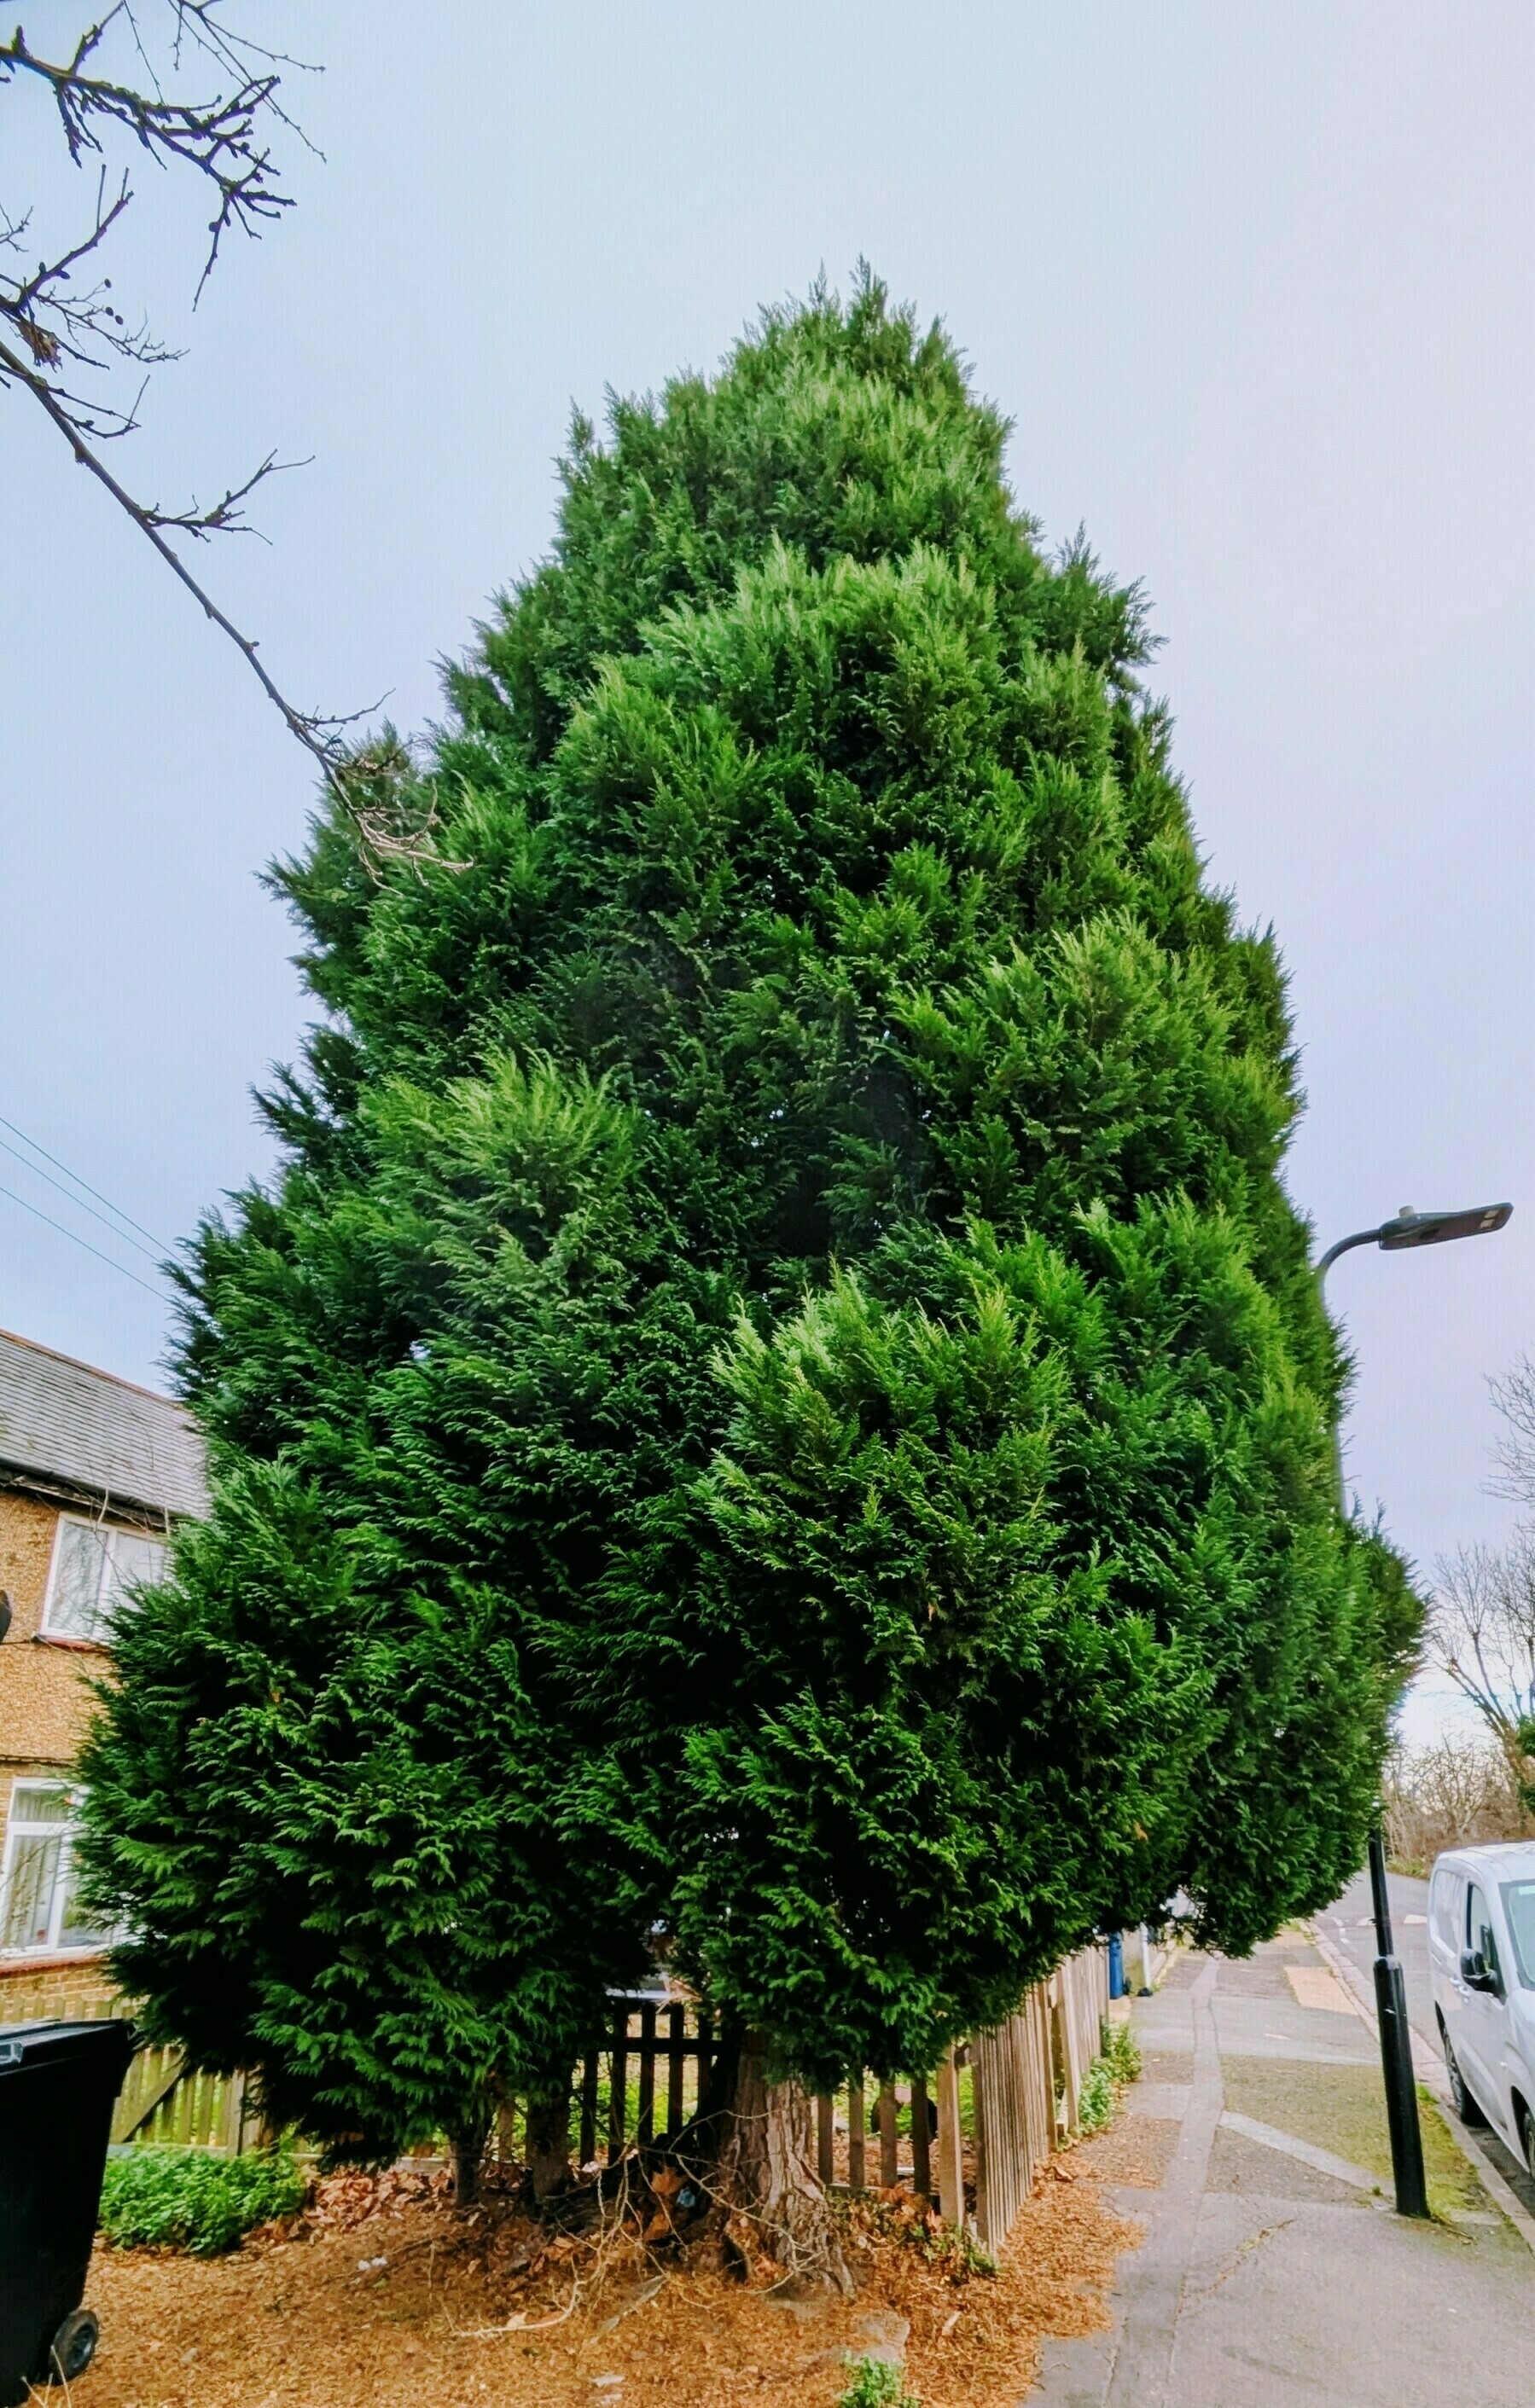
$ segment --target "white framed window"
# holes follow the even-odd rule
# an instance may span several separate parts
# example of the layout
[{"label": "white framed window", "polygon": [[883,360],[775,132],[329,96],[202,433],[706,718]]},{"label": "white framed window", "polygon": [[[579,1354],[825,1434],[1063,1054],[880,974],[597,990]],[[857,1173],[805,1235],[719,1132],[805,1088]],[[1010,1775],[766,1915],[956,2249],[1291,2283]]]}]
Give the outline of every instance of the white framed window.
[{"label": "white framed window", "polygon": [[0,1954],[42,1953],[105,1945],[108,1936],[86,1917],[79,1902],[74,1847],[78,1792],[63,1782],[19,1780],[12,1784],[0,1877]]},{"label": "white framed window", "polygon": [[41,1635],[98,1642],[108,1639],[111,1621],[127,1589],[135,1584],[156,1581],[163,1575],[165,1545],[144,1535],[66,1515],[60,1515],[41,1622]]}]

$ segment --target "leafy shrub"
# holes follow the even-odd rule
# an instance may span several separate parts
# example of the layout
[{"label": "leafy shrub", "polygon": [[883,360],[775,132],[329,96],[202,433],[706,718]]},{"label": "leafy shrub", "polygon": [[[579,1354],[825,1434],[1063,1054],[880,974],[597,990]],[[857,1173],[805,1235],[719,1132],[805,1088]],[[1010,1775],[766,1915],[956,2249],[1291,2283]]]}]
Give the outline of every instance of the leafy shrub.
[{"label": "leafy shrub", "polygon": [[907,2388],[901,2368],[865,2358],[859,2363],[852,2382],[841,2397],[838,2408],[919,2408],[917,2396]]},{"label": "leafy shrub", "polygon": [[1103,2056],[1115,2085],[1126,2086],[1139,2078],[1141,2069],[1140,2052],[1132,2027],[1126,2022],[1110,2024],[1105,2030]]},{"label": "leafy shrub", "polygon": [[1099,2057],[1092,2063],[1083,2079],[1078,2100],[1078,2121],[1083,2134],[1095,2133],[1104,2128],[1112,2118],[1117,2096],[1115,2084],[1107,2058]]},{"label": "leafy shrub", "polygon": [[1086,2071],[1079,2094],[1078,2123],[1083,2135],[1097,2132],[1109,2124],[1121,2090],[1140,2076],[1141,2054],[1129,2025],[1104,2021],[1102,2053]]},{"label": "leafy shrub", "polygon": [[101,2196],[100,2224],[107,2240],[115,2246],[171,2246],[207,2257],[232,2247],[249,2231],[269,2219],[294,2212],[304,2201],[308,2180],[285,2147],[226,2158],[206,2149],[147,2145],[108,2159]]}]

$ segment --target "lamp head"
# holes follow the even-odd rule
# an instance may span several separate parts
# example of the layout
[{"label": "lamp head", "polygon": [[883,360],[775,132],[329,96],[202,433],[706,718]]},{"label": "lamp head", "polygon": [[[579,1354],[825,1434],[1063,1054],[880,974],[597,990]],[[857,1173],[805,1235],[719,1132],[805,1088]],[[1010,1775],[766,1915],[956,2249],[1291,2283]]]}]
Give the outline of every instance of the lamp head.
[{"label": "lamp head", "polygon": [[1493,1233],[1504,1228],[1512,1215],[1513,1204],[1506,1202],[1455,1211],[1418,1211],[1404,1205],[1395,1219],[1383,1225],[1377,1235],[1381,1249],[1394,1251],[1440,1243],[1454,1240]]}]

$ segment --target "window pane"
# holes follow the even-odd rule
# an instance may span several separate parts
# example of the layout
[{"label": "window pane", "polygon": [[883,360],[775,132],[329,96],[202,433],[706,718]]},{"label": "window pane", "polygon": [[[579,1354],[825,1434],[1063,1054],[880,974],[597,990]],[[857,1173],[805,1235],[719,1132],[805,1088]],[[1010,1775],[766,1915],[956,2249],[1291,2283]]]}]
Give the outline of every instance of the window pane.
[{"label": "window pane", "polygon": [[1496,1973],[1499,1971],[1496,1939],[1487,1904],[1479,1887],[1472,1884],[1470,1894],[1469,1914],[1470,1948],[1480,1954],[1487,1971]]},{"label": "window pane", "polygon": [[1535,1882],[1521,1882],[1504,1885],[1502,1892],[1522,1980],[1527,1987],[1535,1988]]},{"label": "window pane", "polygon": [[127,1589],[135,1584],[156,1582],[163,1574],[165,1554],[165,1545],[121,1530],[112,1534],[110,1566],[101,1618],[102,1627],[108,1626]]},{"label": "window pane", "polygon": [[64,1842],[62,1833],[45,1837],[17,1837],[12,1841],[10,1870],[0,1916],[0,1949],[42,1948],[49,1943],[54,1892]]},{"label": "window pane", "polygon": [[71,1818],[72,1799],[70,1790],[62,1784],[34,1784],[18,1783],[12,1789],[9,1813],[11,1826],[65,1823]]},{"label": "window pane", "polygon": [[58,1944],[62,1948],[76,1948],[105,1944],[109,1936],[93,1919],[88,1918],[79,1901],[80,1874],[73,1863],[73,1852],[65,1873],[65,1896]]},{"label": "window pane", "polygon": [[93,1526],[66,1520],[61,1524],[52,1585],[49,1598],[45,1628],[57,1634],[83,1639],[94,1637],[103,1571],[108,1558],[105,1536]]}]

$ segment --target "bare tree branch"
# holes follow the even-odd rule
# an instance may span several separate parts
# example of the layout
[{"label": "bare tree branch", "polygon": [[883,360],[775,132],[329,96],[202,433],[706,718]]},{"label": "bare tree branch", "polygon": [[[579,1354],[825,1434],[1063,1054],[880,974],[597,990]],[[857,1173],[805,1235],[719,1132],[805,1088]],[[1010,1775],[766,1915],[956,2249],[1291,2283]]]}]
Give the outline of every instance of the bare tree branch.
[{"label": "bare tree branch", "polygon": [[1429,1661],[1459,1689],[1479,1714],[1501,1750],[1514,1780],[1535,1799],[1535,1528],[1524,1526],[1503,1550],[1474,1546],[1437,1564],[1436,1586],[1428,1601],[1427,1649]]},{"label": "bare tree branch", "polygon": [[[273,69],[246,77],[233,95],[202,102],[177,102],[87,74],[86,66],[114,22],[122,17],[137,32],[127,0],[119,0],[99,23],[83,31],[67,61],[48,61],[30,50],[20,25],[7,44],[0,44],[0,76],[31,75],[51,91],[71,159],[79,165],[86,152],[101,153],[103,128],[112,125],[129,132],[161,164],[191,166],[212,183],[218,197],[198,294],[217,259],[222,237],[233,225],[252,237],[294,203],[277,188],[271,153],[261,145],[260,125],[280,81]],[[184,6],[175,10],[179,29],[190,13]],[[207,18],[207,9],[190,12]]]},{"label": "bare tree branch", "polygon": [[65,408],[50,383],[0,340],[0,376],[11,379],[29,390],[71,446],[77,463],[89,470],[147,537],[172,572],[193,595],[208,617],[244,654],[262,686],[294,736],[326,768],[331,765],[323,732],[344,724],[298,711],[287,701],[258,658],[257,642],[243,636],[201,586],[166,539],[165,528],[206,534],[221,522],[218,514],[236,502],[278,464],[270,460],[241,488],[194,523],[188,513],[168,514],[138,502],[116,479],[85,441],[78,419]]},{"label": "bare tree branch", "polygon": [[1535,1369],[1528,1356],[1521,1356],[1506,1377],[1489,1382],[1493,1404],[1504,1422],[1504,1433],[1494,1449],[1498,1471],[1488,1484],[1492,1492],[1535,1507]]},{"label": "bare tree branch", "polygon": [[[81,465],[136,525],[211,622],[238,651],[291,734],[315,761],[354,825],[365,860],[376,874],[383,862],[440,863],[435,847],[436,810],[421,794],[408,757],[393,738],[358,750],[345,734],[371,712],[337,716],[304,710],[289,701],[260,658],[258,644],[237,627],[185,563],[172,538],[206,541],[217,533],[253,533],[244,508],[265,480],[294,465],[269,453],[243,481],[231,483],[211,506],[166,507],[136,497],[105,465],[99,447],[137,430],[147,371],[179,356],[124,316],[98,258],[130,209],[134,195],[125,168],[109,183],[106,147],[114,137],[128,140],[163,170],[191,172],[210,192],[214,207],[194,308],[233,227],[254,238],[291,208],[265,138],[274,120],[306,139],[280,103],[280,68],[301,64],[249,39],[221,15],[229,0],[150,0],[169,38],[164,64],[174,75],[188,50],[233,79],[233,89],[202,101],[165,96],[133,0],[115,0],[62,54],[47,58],[30,47],[22,25],[0,47],[0,91],[33,87],[51,99],[69,160],[78,167],[98,160],[93,205],[81,231],[29,268],[22,261],[35,213],[0,211],[0,388],[23,391],[40,408]],[[142,79],[102,72],[113,31],[131,41]],[[126,368],[136,380],[131,399],[109,380]]]},{"label": "bare tree branch", "polygon": [[1484,1736],[1448,1729],[1428,1746],[1413,1749],[1398,1747],[1386,1763],[1383,1786],[1389,1854],[1397,1864],[1427,1870],[1436,1856],[1444,1849],[1526,1838],[1532,1825],[1529,1809],[1501,1751]]}]

